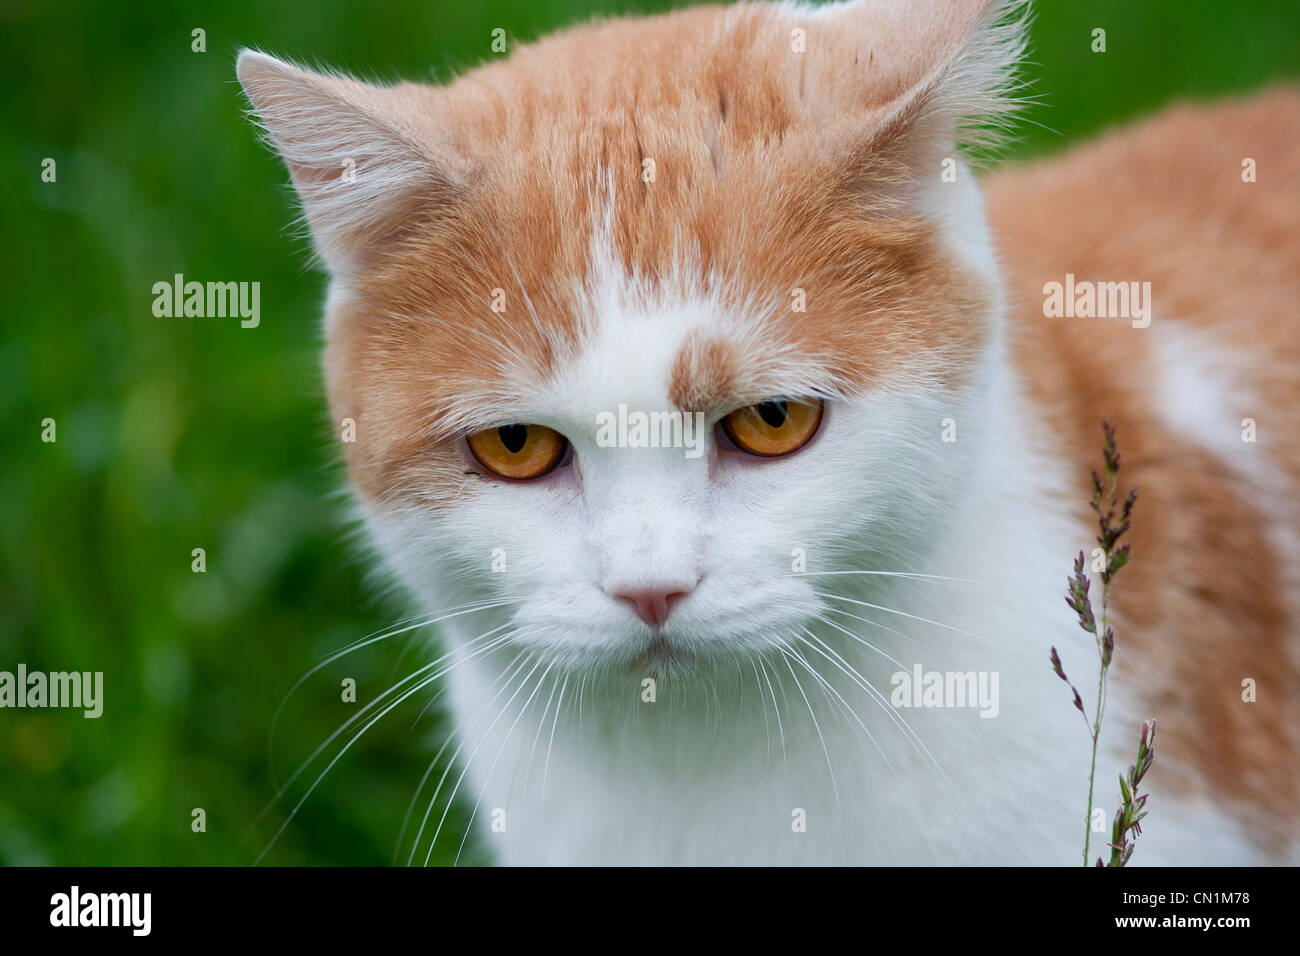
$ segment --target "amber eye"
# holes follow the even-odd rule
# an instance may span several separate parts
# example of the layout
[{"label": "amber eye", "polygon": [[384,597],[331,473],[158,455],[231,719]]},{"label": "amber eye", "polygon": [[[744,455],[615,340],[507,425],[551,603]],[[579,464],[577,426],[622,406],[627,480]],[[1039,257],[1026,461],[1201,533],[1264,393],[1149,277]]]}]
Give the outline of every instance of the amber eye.
[{"label": "amber eye", "polygon": [[538,478],[553,470],[563,458],[568,442],[560,433],[545,426],[514,424],[488,429],[469,436],[468,443],[473,455],[488,471],[505,478],[523,480]]},{"label": "amber eye", "polygon": [[820,399],[809,402],[774,400],[743,407],[727,415],[721,423],[726,434],[736,446],[749,454],[766,457],[776,457],[791,453],[803,447],[817,431],[823,415],[823,403]]}]

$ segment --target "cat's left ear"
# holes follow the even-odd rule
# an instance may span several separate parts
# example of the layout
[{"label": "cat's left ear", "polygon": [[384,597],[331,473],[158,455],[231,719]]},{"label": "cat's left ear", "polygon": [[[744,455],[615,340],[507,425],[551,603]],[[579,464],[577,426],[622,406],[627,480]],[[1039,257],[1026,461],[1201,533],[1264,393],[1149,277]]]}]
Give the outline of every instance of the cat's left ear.
[{"label": "cat's left ear", "polygon": [[334,275],[347,274],[363,267],[403,235],[421,215],[430,215],[456,201],[461,187],[449,161],[435,151],[429,117],[437,115],[434,90],[418,86],[377,87],[341,76],[311,72],[257,51],[245,50],[238,57],[237,75],[268,137],[286,163],[303,206],[318,253]]}]

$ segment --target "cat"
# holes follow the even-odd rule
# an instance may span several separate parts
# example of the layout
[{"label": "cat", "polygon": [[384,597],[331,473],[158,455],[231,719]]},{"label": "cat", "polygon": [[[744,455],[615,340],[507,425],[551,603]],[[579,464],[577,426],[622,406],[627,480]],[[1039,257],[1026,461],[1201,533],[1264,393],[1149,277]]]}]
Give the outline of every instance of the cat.
[{"label": "cat", "polygon": [[[823,6],[751,2],[585,24],[521,47],[446,84],[375,86],[244,50],[236,70],[258,120],[287,165],[330,282],[324,318],[326,383],[361,518],[382,562],[440,632],[445,650],[399,690],[408,697],[445,680],[455,732],[403,830],[405,861],[427,863],[455,799],[473,819],[448,845],[481,846],[500,864],[1081,864],[1090,733],[1047,659],[1053,645],[1085,694],[1097,677],[1096,647],[1062,600],[1074,555],[1094,546],[1088,499],[1108,416],[1118,429],[1122,482],[1138,486],[1130,566],[1117,576],[1111,618],[1118,636],[1092,804],[1110,816],[1143,719],[1157,717],[1160,736],[1135,863],[1259,863],[1295,860],[1298,573],[1300,200],[1300,96],[1284,88],[1247,100],[1178,109],[1036,165],[976,177],[970,151],[1012,118],[1027,12],[1022,3],[860,0]],[[1049,309],[1047,290],[1070,283],[1070,310]],[[684,437],[697,419],[708,434],[700,455]],[[1110,283],[1135,283],[1126,307]],[[1102,855],[1110,823],[1090,841]]]}]

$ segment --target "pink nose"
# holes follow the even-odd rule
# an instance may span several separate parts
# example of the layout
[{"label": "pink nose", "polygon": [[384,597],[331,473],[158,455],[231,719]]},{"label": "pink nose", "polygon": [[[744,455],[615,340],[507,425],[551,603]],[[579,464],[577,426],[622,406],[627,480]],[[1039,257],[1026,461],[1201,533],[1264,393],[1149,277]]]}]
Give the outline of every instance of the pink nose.
[{"label": "pink nose", "polygon": [[630,589],[614,592],[611,596],[630,605],[644,622],[651,627],[657,628],[662,626],[668,618],[674,605],[688,594],[688,591],[647,588],[645,589]]}]

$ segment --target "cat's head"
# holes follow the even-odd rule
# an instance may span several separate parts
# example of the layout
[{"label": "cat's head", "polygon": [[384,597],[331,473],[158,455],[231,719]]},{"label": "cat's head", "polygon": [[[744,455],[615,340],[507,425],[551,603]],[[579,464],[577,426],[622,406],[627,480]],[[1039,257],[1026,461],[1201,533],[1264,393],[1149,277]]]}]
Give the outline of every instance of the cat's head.
[{"label": "cat's head", "polygon": [[821,8],[770,4],[710,7],[576,28],[515,51],[444,86],[371,86],[337,75],[312,73],[252,51],[240,55],[239,76],[267,133],[288,164],[319,254],[331,273],[325,360],[332,411],[359,501],[388,564],[429,605],[509,601],[515,642],[575,663],[709,660],[782,643],[820,611],[821,571],[904,562],[921,551],[960,490],[970,443],[942,441],[946,420],[973,416],[999,329],[1000,297],[978,191],[955,145],[964,120],[996,118],[1019,45],[1015,10],[982,0],[860,1]]}]

